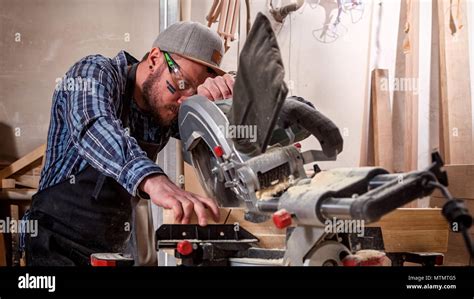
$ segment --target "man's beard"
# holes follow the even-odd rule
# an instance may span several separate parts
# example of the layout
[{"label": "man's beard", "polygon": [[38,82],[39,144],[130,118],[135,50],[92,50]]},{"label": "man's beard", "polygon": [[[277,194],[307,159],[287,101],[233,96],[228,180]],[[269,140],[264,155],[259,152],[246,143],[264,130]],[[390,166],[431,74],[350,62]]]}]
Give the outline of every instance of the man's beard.
[{"label": "man's beard", "polygon": [[[160,77],[167,67],[164,64],[159,67],[157,71],[150,75],[144,82],[142,88],[142,95],[146,111],[151,114],[155,121],[159,124],[166,127],[170,126],[177,120],[179,108],[179,104],[163,104],[162,94],[160,94],[156,86]],[[168,119],[161,113],[169,113],[171,110],[175,116],[173,119]]]}]

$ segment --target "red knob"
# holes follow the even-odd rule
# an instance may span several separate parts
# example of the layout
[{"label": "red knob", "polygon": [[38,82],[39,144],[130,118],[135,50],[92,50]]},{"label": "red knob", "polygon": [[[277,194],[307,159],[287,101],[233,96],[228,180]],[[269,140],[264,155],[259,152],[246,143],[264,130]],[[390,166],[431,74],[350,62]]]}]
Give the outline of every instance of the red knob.
[{"label": "red knob", "polygon": [[299,143],[295,143],[294,145],[297,149],[301,149],[302,147],[303,146]]},{"label": "red knob", "polygon": [[292,223],[292,218],[291,214],[284,209],[281,210],[274,213],[272,218],[274,223],[277,228],[282,229],[283,229],[291,225]]},{"label": "red knob", "polygon": [[223,156],[224,152],[222,146],[219,145],[214,147],[214,152],[216,156],[220,158],[221,157]]},{"label": "red knob", "polygon": [[186,241],[182,241],[177,244],[177,251],[182,255],[186,256],[192,253],[193,252],[193,248],[192,244],[188,241],[184,240]]},{"label": "red knob", "polygon": [[347,267],[351,267],[358,266],[360,265],[360,261],[356,256],[352,255],[348,255],[342,260],[343,266]]}]

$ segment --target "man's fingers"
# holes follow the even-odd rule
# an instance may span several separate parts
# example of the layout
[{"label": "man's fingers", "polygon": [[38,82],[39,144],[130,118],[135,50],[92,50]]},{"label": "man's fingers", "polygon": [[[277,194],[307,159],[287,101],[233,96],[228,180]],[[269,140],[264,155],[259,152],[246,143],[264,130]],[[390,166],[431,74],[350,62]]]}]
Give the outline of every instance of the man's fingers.
[{"label": "man's fingers", "polygon": [[220,99],[227,99],[231,97],[232,93],[227,84],[226,80],[222,77],[218,77],[213,80],[215,80],[215,84],[219,90],[221,95],[219,98]]},{"label": "man's fingers", "polygon": [[233,93],[234,81],[233,77],[227,74],[226,75],[213,78],[207,78],[204,84],[200,85],[197,90],[197,93],[203,96],[205,96],[212,101],[223,99],[226,99],[231,97]]},{"label": "man's fingers", "polygon": [[212,100],[212,95],[205,86],[201,85],[202,86],[199,86],[197,90],[197,94],[205,97],[211,100]]},{"label": "man's fingers", "polygon": [[172,209],[174,216],[175,220],[175,223],[180,223],[182,220],[183,215],[183,211],[181,203],[176,199],[173,197],[169,197],[164,199],[161,201],[161,206],[166,209]]},{"label": "man's fingers", "polygon": [[181,202],[184,212],[184,214],[181,224],[189,224],[189,223],[194,212],[194,206],[193,202],[188,199],[184,197],[183,197],[178,200]]},{"label": "man's fingers", "polygon": [[220,212],[219,208],[214,200],[210,198],[204,197],[197,195],[195,195],[198,199],[201,202],[207,207],[210,209],[213,217],[214,221],[219,222],[220,216]]},{"label": "man's fingers", "polygon": [[203,203],[200,202],[199,199],[192,194],[189,196],[189,200],[193,202],[194,206],[194,210],[198,218],[199,225],[201,226],[205,226],[208,224],[207,221],[207,213]]},{"label": "man's fingers", "polygon": [[219,89],[215,83],[214,84],[210,82],[204,85],[204,87],[210,92],[213,101],[218,100],[222,98],[222,95]]},{"label": "man's fingers", "polygon": [[225,74],[223,77],[227,85],[233,94],[233,91],[235,81],[234,78],[230,75],[229,74]]},{"label": "man's fingers", "polygon": [[198,89],[198,94],[199,94],[208,98],[209,100],[214,101],[215,101],[215,97],[216,97],[209,87],[205,85],[201,85]]}]

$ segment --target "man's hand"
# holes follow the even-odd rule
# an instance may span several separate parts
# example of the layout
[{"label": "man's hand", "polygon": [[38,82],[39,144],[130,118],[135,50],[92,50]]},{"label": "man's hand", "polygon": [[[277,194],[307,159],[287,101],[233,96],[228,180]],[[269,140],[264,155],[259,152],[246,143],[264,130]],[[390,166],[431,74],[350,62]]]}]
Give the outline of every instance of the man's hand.
[{"label": "man's hand", "polygon": [[197,94],[207,97],[209,100],[213,101],[230,98],[233,94],[234,80],[232,76],[228,74],[223,75],[225,76],[220,76],[213,78],[207,78],[204,83],[197,88]]},{"label": "man's hand", "polygon": [[172,209],[175,217],[175,221],[184,224],[188,224],[194,211],[198,217],[199,225],[203,226],[207,225],[208,214],[207,214],[206,210],[211,211],[214,221],[219,222],[219,210],[216,203],[212,199],[187,192],[178,187],[164,175],[152,175],[147,177],[146,177],[140,185],[140,189],[147,193],[150,197],[153,203],[166,209]]}]

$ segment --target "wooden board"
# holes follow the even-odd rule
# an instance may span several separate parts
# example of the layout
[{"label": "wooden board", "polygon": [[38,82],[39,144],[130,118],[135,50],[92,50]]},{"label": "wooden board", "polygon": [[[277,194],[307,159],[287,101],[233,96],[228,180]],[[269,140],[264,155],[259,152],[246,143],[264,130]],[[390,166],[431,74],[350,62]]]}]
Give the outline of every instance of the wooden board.
[{"label": "wooden board", "polygon": [[7,265],[6,248],[6,244],[5,240],[4,235],[3,233],[0,233],[0,267],[8,266]]},{"label": "wooden board", "polygon": [[[404,115],[404,93],[395,89],[393,92],[392,119],[393,139],[393,156],[394,170],[398,172],[403,172],[404,164],[403,165],[404,155],[403,133],[405,129],[405,123],[403,119]],[[395,78],[401,78],[405,76],[406,71],[406,57],[402,50],[405,37],[404,27],[407,21],[407,5],[406,1],[401,1],[399,23],[395,70]]]},{"label": "wooden board", "polygon": [[[394,90],[393,103],[393,131],[394,171],[399,172],[405,172],[417,169],[418,159],[418,93],[413,90],[414,82],[419,76],[419,0],[404,1],[401,4],[399,31],[395,75],[395,79],[401,82],[406,82],[411,84],[404,84],[406,88],[400,88],[402,84]],[[410,30],[406,34],[405,29],[405,24],[409,24]],[[416,202],[410,205],[416,207]]]},{"label": "wooden board", "polygon": [[[418,169],[418,91],[416,91],[414,87],[415,85],[413,80],[419,80],[419,32],[420,0],[412,0],[409,1],[411,13],[408,21],[410,25],[410,29],[408,33],[408,38],[410,42],[410,49],[405,53],[406,57],[406,62],[405,77],[399,78],[411,80],[410,89],[404,91],[405,95],[405,113],[404,118],[405,122],[404,139],[404,171],[409,171]],[[417,85],[419,88],[419,81]]]},{"label": "wooden board", "polygon": [[[470,77],[470,73],[468,27],[466,13],[467,12],[466,1],[460,1],[461,5],[460,9],[451,6],[451,0],[438,0],[439,41],[440,43],[440,81],[442,121],[442,126],[443,136],[441,136],[444,156],[446,164],[474,164],[474,159],[472,129],[472,111]],[[458,23],[457,14],[459,10],[464,26],[453,31],[453,21]],[[451,8],[453,8],[454,18],[451,15]],[[457,1],[452,2],[457,4]]]},{"label": "wooden board", "polygon": [[185,181],[184,179],[185,190],[202,196],[207,196],[205,191],[204,190],[201,186],[197,175],[193,167],[187,163],[185,161],[184,163],[184,173]]},{"label": "wooden board", "polygon": [[368,225],[370,227],[381,227],[386,252],[447,252],[448,248],[448,224],[441,214],[441,209],[409,209],[403,208],[395,211],[385,216],[378,222]]},{"label": "wooden board", "polygon": [[0,179],[4,179],[9,177],[14,174],[23,169],[32,163],[38,160],[44,156],[46,148],[46,144],[42,145],[31,152],[0,171]]},{"label": "wooden board", "polygon": [[388,70],[384,69],[376,69],[372,71],[371,86],[371,114],[370,127],[373,134],[373,159],[369,157],[368,161],[373,161],[373,166],[379,166],[391,172],[393,171],[393,155],[392,132],[392,118],[390,105],[389,84],[389,77]]},{"label": "wooden board", "polygon": [[22,175],[15,178],[16,184],[17,185],[24,187],[32,188],[34,189],[38,189],[39,186],[40,176],[32,175]]},{"label": "wooden board", "polygon": [[[450,192],[454,197],[464,199],[474,199],[474,165],[446,165],[444,167],[448,175],[448,188]],[[435,197],[442,197],[440,191],[435,191],[433,195]]]},{"label": "wooden board", "polygon": [[14,179],[1,179],[0,182],[0,188],[5,189],[10,189],[15,188],[15,185],[16,183]]}]

